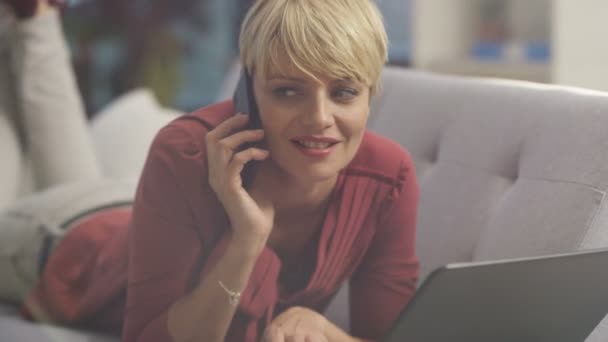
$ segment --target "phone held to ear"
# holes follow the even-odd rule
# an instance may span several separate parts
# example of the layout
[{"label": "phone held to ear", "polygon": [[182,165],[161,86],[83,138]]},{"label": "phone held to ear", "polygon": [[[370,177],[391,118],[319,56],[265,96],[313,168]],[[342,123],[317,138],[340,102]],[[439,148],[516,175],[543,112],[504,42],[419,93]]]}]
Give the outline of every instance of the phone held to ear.
[{"label": "phone held to ear", "polygon": [[[249,115],[249,120],[247,130],[259,129],[262,127],[256,102],[254,97],[252,79],[244,69],[241,73],[240,78],[233,96],[233,101],[235,112],[235,114],[242,113]],[[252,183],[258,161],[252,160],[245,165],[241,173],[241,176],[244,188],[247,189]],[[262,144],[253,144],[245,144],[240,147],[238,151],[241,151],[251,147],[262,147]]]}]

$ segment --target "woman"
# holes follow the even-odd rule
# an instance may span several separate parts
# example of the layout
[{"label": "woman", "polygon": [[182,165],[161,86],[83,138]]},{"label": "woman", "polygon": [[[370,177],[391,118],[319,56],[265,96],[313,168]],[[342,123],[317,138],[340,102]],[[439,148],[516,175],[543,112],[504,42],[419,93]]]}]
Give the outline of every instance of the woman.
[{"label": "woman", "polygon": [[[240,41],[241,61],[250,78],[262,128],[248,129],[248,115],[236,115],[231,101],[217,104],[177,119],[161,130],[153,142],[139,184],[129,227],[124,211],[94,217],[72,229],[52,253],[40,282],[28,301],[28,309],[32,315],[50,315],[52,320],[122,331],[124,341],[259,341],[352,341],[380,339],[415,292],[418,264],[414,250],[416,210],[418,191],[412,162],[407,153],[396,144],[365,130],[371,96],[377,91],[380,72],[386,59],[386,36],[379,13],[371,0],[269,0],[255,2],[243,23]],[[324,318],[321,313],[341,285],[351,279],[351,336]],[[256,163],[253,180],[246,190],[242,185],[241,170],[250,163]],[[80,247],[77,259],[72,251],[85,241],[90,244],[101,241],[101,246]],[[105,224],[102,239],[94,235]],[[62,286],[53,287],[61,273]]]},{"label": "woman", "polygon": [[[381,338],[414,292],[418,267],[414,251],[414,239],[417,187],[410,158],[398,145],[365,131],[371,94],[378,88],[379,75],[386,59],[386,37],[380,15],[372,1],[323,1],[272,0],[255,2],[243,24],[240,39],[241,63],[251,76],[262,129],[247,130],[248,115],[235,115],[231,102],[218,104],[177,120],[160,131],[151,149],[136,195],[130,239],[129,282],[124,337],[128,341],[200,340],[209,341],[253,341],[262,336],[271,341],[351,341]],[[352,338],[322,317],[321,313],[343,281],[351,278]],[[258,163],[252,186],[244,190],[240,174],[246,163]],[[263,147],[240,148],[246,143],[262,143]]]}]

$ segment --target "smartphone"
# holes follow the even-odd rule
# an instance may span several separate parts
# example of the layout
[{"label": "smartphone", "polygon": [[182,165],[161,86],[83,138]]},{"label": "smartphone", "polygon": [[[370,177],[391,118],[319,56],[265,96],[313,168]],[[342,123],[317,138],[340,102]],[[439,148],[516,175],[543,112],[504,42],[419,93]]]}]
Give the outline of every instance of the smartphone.
[{"label": "smartphone", "polygon": [[[243,69],[240,76],[233,98],[235,113],[244,113],[249,115],[249,119],[247,129],[251,130],[256,129],[261,129],[262,127],[257,104],[256,104],[251,76]],[[251,161],[244,165],[241,175],[244,189],[246,189],[250,186],[253,180],[257,166],[258,161]],[[245,144],[239,148],[239,152],[250,147],[263,147],[263,143],[254,143],[250,144]]]}]

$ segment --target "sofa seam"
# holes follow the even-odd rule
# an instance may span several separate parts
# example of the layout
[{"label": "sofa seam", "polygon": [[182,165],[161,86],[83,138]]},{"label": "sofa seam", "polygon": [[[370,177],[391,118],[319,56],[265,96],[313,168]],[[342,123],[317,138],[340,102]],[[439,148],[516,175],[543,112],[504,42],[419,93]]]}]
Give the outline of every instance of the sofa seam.
[{"label": "sofa seam", "polygon": [[[607,191],[591,184],[581,182],[564,180],[555,179],[540,177],[535,177],[525,176],[520,174],[517,178],[518,179],[538,180],[555,183],[570,184],[582,186],[587,188],[598,192],[603,194]],[[474,169],[486,172],[487,174],[510,180],[513,179],[503,175],[494,173],[491,169],[481,167],[477,167],[460,161],[449,159],[444,158],[437,161],[437,163],[445,162],[454,164],[470,169]]]},{"label": "sofa seam", "polygon": [[595,207],[594,212],[588,220],[583,233],[579,239],[576,245],[576,249],[579,250],[584,247],[586,241],[589,233],[595,225],[597,221],[600,212],[606,205],[606,192],[598,191],[602,195],[601,200],[599,204]]}]

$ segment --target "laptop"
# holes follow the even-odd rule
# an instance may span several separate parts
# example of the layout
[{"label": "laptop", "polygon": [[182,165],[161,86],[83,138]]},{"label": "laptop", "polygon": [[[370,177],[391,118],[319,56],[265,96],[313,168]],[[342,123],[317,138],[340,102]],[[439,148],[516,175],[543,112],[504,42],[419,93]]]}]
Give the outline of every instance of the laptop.
[{"label": "laptop", "polygon": [[479,262],[451,264],[436,270],[427,277],[410,303],[401,314],[382,342],[583,342],[608,313],[608,249],[565,254],[488,262]]}]

